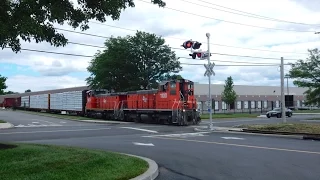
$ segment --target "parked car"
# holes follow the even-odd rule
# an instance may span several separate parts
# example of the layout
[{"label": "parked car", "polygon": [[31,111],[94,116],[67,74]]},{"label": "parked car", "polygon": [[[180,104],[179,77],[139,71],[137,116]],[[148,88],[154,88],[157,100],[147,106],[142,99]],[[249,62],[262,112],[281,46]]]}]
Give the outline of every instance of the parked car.
[{"label": "parked car", "polygon": [[[267,112],[266,115],[268,118],[273,117],[281,118],[282,112],[281,113],[281,108],[275,108],[272,110]],[[292,110],[286,108],[286,113],[285,111],[286,116],[291,117],[292,115]]]}]

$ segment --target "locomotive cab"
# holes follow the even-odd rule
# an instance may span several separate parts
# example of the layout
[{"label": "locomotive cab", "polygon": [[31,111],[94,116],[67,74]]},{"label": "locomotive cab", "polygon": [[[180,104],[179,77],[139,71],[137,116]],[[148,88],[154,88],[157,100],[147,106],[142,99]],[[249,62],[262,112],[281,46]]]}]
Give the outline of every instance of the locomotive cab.
[{"label": "locomotive cab", "polygon": [[[197,104],[196,100],[194,96],[194,82],[184,79],[180,79],[176,80],[172,80],[160,83],[160,98],[166,98],[171,101],[169,109],[173,108],[172,109],[172,121],[173,123],[177,123],[180,125],[197,124],[201,121],[199,112],[197,112]],[[166,95],[166,97],[163,96]]]},{"label": "locomotive cab", "polygon": [[94,109],[98,108],[98,104],[96,96],[99,94],[107,93],[106,92],[106,90],[90,90],[86,92],[87,100],[87,101],[86,105],[87,109]]}]

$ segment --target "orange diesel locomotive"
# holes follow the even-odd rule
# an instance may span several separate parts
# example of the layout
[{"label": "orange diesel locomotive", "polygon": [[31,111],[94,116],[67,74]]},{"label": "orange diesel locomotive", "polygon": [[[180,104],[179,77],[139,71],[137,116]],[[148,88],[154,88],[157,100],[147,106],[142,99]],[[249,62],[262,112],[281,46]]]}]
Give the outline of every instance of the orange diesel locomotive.
[{"label": "orange diesel locomotive", "polygon": [[122,121],[151,122],[163,124],[169,124],[186,125],[197,124],[201,121],[199,112],[197,112],[197,105],[194,93],[194,82],[184,79],[180,79],[178,80],[166,81],[159,84],[158,89],[133,91],[117,93],[107,93],[103,90],[91,90],[87,92],[87,101],[85,110],[85,114],[90,117],[94,117],[100,115],[106,119],[113,119]]}]

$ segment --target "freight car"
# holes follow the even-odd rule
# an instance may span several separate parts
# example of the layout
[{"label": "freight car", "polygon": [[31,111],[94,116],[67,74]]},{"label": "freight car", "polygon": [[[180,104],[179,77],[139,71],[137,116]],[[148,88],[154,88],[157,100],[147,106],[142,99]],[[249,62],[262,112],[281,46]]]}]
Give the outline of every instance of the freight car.
[{"label": "freight car", "polygon": [[18,98],[4,98],[3,102],[1,103],[0,107],[9,108],[15,108],[20,106],[21,102],[21,97],[16,97]]},{"label": "freight car", "polygon": [[95,90],[87,89],[83,90],[54,93],[48,93],[26,96],[21,97],[20,109],[35,111],[43,111],[53,113],[60,113],[64,112],[70,114],[76,114],[82,116],[107,119],[112,119],[122,121],[149,122],[164,124],[169,124],[184,125],[197,124],[201,121],[199,112],[197,110],[197,103],[194,94],[194,82],[184,79],[168,81],[160,83],[158,89],[148,90],[142,90],[126,92],[113,93],[109,93],[105,90]]}]

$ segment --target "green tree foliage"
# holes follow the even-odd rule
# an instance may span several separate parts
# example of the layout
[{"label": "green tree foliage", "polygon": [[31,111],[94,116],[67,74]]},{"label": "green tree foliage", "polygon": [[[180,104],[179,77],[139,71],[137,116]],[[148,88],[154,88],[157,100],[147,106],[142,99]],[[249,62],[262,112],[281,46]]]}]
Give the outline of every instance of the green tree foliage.
[{"label": "green tree foliage", "polygon": [[5,91],[3,90],[7,89],[7,87],[6,83],[7,77],[4,77],[0,75],[0,95],[4,95],[5,93]]},{"label": "green tree foliage", "polygon": [[303,93],[306,95],[305,105],[309,105],[320,104],[320,53],[318,49],[316,48],[317,49],[308,50],[309,54],[309,56],[304,62],[303,60],[299,60],[294,64],[293,64],[291,69],[288,74],[289,77],[294,79],[293,84],[299,87],[307,88],[309,89]]},{"label": "green tree foliage", "polygon": [[24,93],[31,92],[31,90],[29,89],[24,91],[26,92]]},{"label": "green tree foliage", "polygon": [[183,79],[183,77],[181,75],[177,74],[169,75],[171,74],[166,74],[162,76],[161,76],[159,80],[160,81],[165,81],[174,80]]},{"label": "green tree foliage", "polygon": [[94,88],[101,88],[109,90],[120,91],[125,91],[143,89],[157,88],[157,83],[163,79],[164,77],[173,72],[178,72],[182,69],[174,51],[167,45],[165,45],[165,40],[153,34],[137,31],[136,36],[131,36],[112,38],[106,40],[105,45],[106,49],[102,52],[98,52],[92,60],[87,70],[92,74],[86,80],[89,85]]},{"label": "green tree foliage", "polygon": [[20,94],[18,92],[8,91],[3,94]]},{"label": "green tree foliage", "polygon": [[221,97],[222,101],[223,101],[229,106],[236,101],[237,97],[237,95],[233,88],[234,87],[233,82],[233,80],[231,76],[230,77],[229,76],[225,82],[224,89],[224,90],[221,95]]},{"label": "green tree foliage", "polygon": [[[0,23],[1,27],[0,32],[0,45],[2,49],[8,46],[15,52],[19,52],[21,48],[19,37],[25,41],[31,42],[33,38],[37,43],[45,41],[56,47],[65,46],[68,40],[53,27],[54,23],[62,25],[66,22],[70,26],[77,29],[79,26],[82,31],[89,29],[88,21],[92,19],[102,22],[106,22],[106,17],[110,16],[114,20],[119,20],[122,11],[129,7],[135,7],[134,0],[77,0],[78,4],[74,5],[71,0],[0,0]],[[156,4],[160,7],[165,7],[166,3],[161,0],[151,0],[152,4]]]}]

